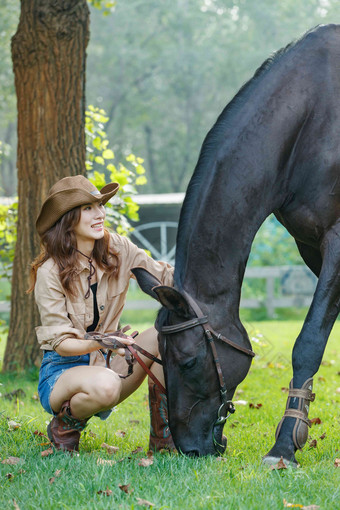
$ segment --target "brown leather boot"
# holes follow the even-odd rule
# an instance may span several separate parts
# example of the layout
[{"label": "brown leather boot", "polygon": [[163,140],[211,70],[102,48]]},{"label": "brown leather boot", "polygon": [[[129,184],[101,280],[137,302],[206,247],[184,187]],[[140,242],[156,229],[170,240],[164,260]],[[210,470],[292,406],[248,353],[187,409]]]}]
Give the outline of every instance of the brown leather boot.
[{"label": "brown leather boot", "polygon": [[171,434],[168,423],[168,419],[167,396],[163,393],[161,391],[159,387],[149,379],[148,385],[149,389],[150,428],[150,432],[149,449],[154,451],[167,450],[175,451],[176,449]]},{"label": "brown leather boot", "polygon": [[47,428],[48,437],[57,449],[68,451],[79,451],[79,446],[80,432],[84,429],[87,423],[88,419],[79,420],[72,416],[70,408],[70,401],[64,401],[58,414],[52,419]]}]

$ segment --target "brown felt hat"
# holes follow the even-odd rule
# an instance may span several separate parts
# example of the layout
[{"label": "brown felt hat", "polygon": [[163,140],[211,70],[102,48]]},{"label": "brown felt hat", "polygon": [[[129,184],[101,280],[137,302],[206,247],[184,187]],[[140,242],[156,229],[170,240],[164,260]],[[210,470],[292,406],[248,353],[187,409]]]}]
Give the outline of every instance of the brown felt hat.
[{"label": "brown felt hat", "polygon": [[60,180],[50,189],[47,197],[43,204],[39,215],[36,221],[36,228],[40,236],[42,235],[58,221],[64,214],[74,208],[88,203],[101,202],[104,204],[117,193],[119,187],[119,183],[110,183],[105,186],[99,191],[88,179],[81,175],[66,177]]}]

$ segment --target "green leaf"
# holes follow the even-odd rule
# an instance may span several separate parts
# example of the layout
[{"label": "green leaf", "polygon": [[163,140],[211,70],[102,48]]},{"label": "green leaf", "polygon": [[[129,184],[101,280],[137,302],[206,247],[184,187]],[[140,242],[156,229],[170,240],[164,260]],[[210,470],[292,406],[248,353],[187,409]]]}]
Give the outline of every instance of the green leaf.
[{"label": "green leaf", "polygon": [[145,176],[141,176],[136,179],[135,184],[139,186],[144,185],[147,183],[147,180]]},{"label": "green leaf", "polygon": [[97,136],[97,137],[93,139],[92,144],[96,149],[101,150],[102,148],[102,142],[101,138]]},{"label": "green leaf", "polygon": [[145,168],[141,165],[140,164],[136,166],[136,173],[140,175],[145,174]]},{"label": "green leaf", "polygon": [[105,163],[104,159],[102,158],[104,157],[98,156],[95,157],[95,162],[99,164],[104,165]]},{"label": "green leaf", "polygon": [[108,149],[107,149],[102,152],[102,155],[105,160],[106,159],[114,159],[115,155],[114,157],[114,152],[112,150]]}]

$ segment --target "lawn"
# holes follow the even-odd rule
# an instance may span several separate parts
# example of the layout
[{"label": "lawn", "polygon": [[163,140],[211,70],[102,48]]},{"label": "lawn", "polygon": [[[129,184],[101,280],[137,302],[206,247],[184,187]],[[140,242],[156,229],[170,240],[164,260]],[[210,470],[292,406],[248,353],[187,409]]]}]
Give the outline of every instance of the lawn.
[{"label": "lawn", "polygon": [[[321,509],[340,509],[340,469],[335,467],[335,460],[340,457],[339,445],[340,405],[340,358],[338,346],[340,322],[336,323],[325,354],[323,364],[315,378],[316,401],[311,404],[310,418],[320,418],[321,423],[312,426],[306,448],[296,455],[302,466],[297,469],[270,470],[261,464],[261,458],[272,445],[276,425],[283,412],[286,399],[285,391],[291,378],[290,355],[293,342],[301,326],[301,321],[245,322],[253,343],[253,348],[258,354],[246,379],[239,388],[236,397],[236,413],[226,425],[224,431],[228,438],[227,451],[222,458],[186,458],[180,455],[156,454],[151,465],[145,467],[139,464],[147,455],[149,418],[146,383],[129,399],[118,407],[105,423],[93,417],[82,437],[79,457],[58,452],[44,458],[40,453],[48,448],[46,438],[34,432],[45,432],[49,418],[36,399],[36,374],[16,375],[0,375],[1,386],[0,453],[1,461],[13,455],[21,460],[16,465],[0,464],[0,508],[41,509],[57,508],[68,509],[145,508],[148,502],[158,509],[200,508],[247,509],[280,509],[291,503],[298,507],[316,505]],[[103,442],[120,449],[112,455],[101,447]],[[5,395],[19,389],[23,390],[10,401]],[[10,420],[20,424],[19,428],[10,431]],[[131,324],[140,331],[148,324]],[[4,339],[0,345],[0,358],[4,347]],[[123,324],[131,319],[127,312]],[[145,317],[138,314],[140,322]]]}]

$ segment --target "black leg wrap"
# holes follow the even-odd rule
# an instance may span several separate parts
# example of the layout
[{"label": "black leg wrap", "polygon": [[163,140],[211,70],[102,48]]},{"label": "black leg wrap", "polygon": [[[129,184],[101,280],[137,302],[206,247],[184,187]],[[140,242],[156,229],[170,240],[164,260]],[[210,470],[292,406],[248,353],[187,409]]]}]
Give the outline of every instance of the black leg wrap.
[{"label": "black leg wrap", "polygon": [[[294,426],[292,439],[296,448],[301,450],[306,443],[308,436],[308,429],[311,425],[308,415],[310,402],[315,401],[315,395],[312,391],[313,387],[313,378],[308,378],[300,389],[293,388],[293,379],[290,383],[286,409],[282,419],[278,425],[275,436],[276,440],[278,438],[284,419],[289,417],[292,418],[297,418]],[[298,398],[298,406],[296,409],[290,407],[292,399]]]}]

